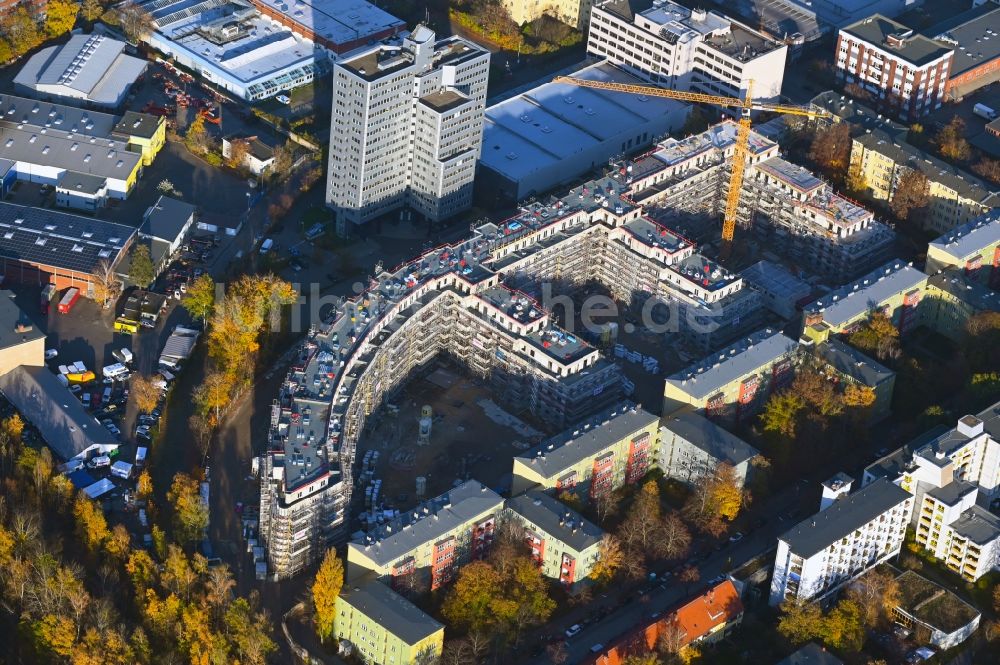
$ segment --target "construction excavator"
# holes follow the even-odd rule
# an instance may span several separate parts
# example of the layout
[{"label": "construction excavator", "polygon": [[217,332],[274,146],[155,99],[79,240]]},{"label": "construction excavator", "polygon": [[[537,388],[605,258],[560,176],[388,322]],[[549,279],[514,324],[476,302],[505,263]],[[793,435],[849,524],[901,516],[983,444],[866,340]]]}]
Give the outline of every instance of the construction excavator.
[{"label": "construction excavator", "polygon": [[739,116],[732,171],[723,222],[721,255],[728,256],[734,235],[746,162],[749,154],[749,135],[751,127],[751,111],[761,111],[817,118],[830,118],[833,114],[821,109],[756,101],[752,98],[751,89],[752,85],[748,85],[744,99],[667,89],[652,85],[630,84],[585,79],[568,76],[556,76],[553,82],[570,84],[581,87],[672,99],[738,110]]}]

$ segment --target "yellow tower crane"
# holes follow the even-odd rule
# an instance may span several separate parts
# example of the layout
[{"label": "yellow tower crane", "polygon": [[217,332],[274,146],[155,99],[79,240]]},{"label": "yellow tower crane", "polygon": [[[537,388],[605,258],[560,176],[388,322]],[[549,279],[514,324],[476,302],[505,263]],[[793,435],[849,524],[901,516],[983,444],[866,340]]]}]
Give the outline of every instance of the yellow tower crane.
[{"label": "yellow tower crane", "polygon": [[733,240],[746,162],[749,152],[748,142],[751,125],[750,112],[756,110],[817,118],[833,117],[831,113],[824,110],[798,106],[753,101],[749,84],[744,99],[667,89],[649,85],[640,85],[591,80],[558,75],[553,82],[570,84],[582,87],[659,97],[736,109],[740,110],[733,160],[733,165],[723,224],[722,239],[726,245]]}]

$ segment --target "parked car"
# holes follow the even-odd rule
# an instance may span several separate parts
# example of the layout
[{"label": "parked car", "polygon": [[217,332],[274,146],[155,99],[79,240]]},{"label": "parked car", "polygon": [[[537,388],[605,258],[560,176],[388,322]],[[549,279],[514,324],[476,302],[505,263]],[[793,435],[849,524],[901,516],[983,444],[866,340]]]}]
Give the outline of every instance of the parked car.
[{"label": "parked car", "polygon": [[735,533],[729,537],[729,542],[733,543],[738,542],[743,539],[744,535],[740,532]]},{"label": "parked car", "polygon": [[578,624],[574,624],[569,628],[565,632],[565,636],[570,639],[578,634],[582,631],[582,626]]},{"label": "parked car", "polygon": [[275,98],[278,102],[284,105],[290,105],[291,100],[288,96],[283,94],[278,94]]},{"label": "parked car", "polygon": [[55,359],[58,355],[58,349],[46,349],[44,356],[46,360],[50,360]]}]

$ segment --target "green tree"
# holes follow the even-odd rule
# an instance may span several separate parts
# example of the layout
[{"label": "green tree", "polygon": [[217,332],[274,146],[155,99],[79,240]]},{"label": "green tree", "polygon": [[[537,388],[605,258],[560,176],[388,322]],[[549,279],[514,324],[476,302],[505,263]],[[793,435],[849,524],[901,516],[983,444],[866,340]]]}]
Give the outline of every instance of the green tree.
[{"label": "green tree", "polygon": [[80,8],[80,3],[68,0],[49,0],[45,7],[45,18],[44,27],[47,37],[54,38],[71,31],[76,21]]},{"label": "green tree", "polygon": [[210,318],[214,310],[216,295],[216,284],[212,277],[206,273],[200,276],[191,284],[181,302],[182,306],[194,317],[206,321]]},{"label": "green tree", "polygon": [[322,642],[333,635],[336,616],[336,604],[344,582],[344,570],[342,562],[334,548],[328,549],[317,573],[311,588],[311,593],[317,634]]},{"label": "green tree", "polygon": [[151,259],[149,246],[138,242],[134,247],[131,254],[131,261],[129,271],[129,280],[134,284],[142,288],[146,288],[153,280],[155,276],[154,272],[154,267]]},{"label": "green tree", "polygon": [[179,542],[186,543],[196,541],[201,539],[208,524],[208,507],[202,502],[199,490],[199,482],[185,473],[179,473],[175,475],[167,497],[173,508],[175,536]]}]

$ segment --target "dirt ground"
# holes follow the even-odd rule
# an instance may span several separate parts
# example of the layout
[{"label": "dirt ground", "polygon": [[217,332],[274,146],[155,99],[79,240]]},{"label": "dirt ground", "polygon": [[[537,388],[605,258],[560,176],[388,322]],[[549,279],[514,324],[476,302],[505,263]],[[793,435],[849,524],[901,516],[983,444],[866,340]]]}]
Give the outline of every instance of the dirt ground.
[{"label": "dirt ground", "polygon": [[[358,460],[362,459],[367,450],[379,451],[379,458],[375,468],[375,477],[382,480],[382,495],[387,504],[406,510],[419,502],[416,492],[416,478],[421,475],[427,479],[426,497],[436,496],[450,489],[456,480],[474,478],[499,491],[510,489],[512,456],[543,438],[543,433],[520,421],[492,402],[491,390],[469,377],[449,368],[437,370],[427,377],[411,381],[399,396],[385,407],[377,425],[366,433],[359,443]],[[423,405],[431,405],[434,415],[429,445],[418,446],[420,412]]]}]

